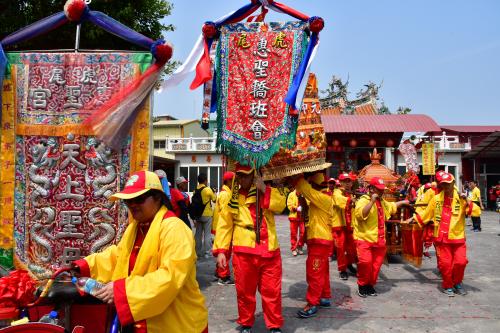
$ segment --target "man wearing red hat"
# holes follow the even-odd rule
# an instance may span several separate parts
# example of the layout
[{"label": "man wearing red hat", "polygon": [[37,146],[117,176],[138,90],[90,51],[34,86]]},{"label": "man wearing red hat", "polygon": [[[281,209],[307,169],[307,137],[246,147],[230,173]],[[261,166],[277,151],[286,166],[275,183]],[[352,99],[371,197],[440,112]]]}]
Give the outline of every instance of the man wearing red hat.
[{"label": "man wearing red hat", "polygon": [[[227,206],[231,198],[232,193],[231,188],[235,174],[230,171],[226,171],[223,176],[223,185],[221,190],[218,195],[215,206],[212,225],[212,232],[215,236],[219,217],[222,212],[223,208]],[[216,264],[216,275],[218,279],[218,284],[223,285],[232,285],[235,283],[230,279],[230,274],[229,263],[224,267],[220,267]],[[229,262],[231,255],[231,245],[227,252],[227,263]]]},{"label": "man wearing red hat", "polygon": [[[286,203],[286,198],[279,190],[265,185],[261,177],[255,177],[255,170],[250,167],[236,164],[236,181],[240,187],[234,186],[230,202],[223,208],[219,218],[212,252],[217,256],[217,266],[226,268],[229,249],[232,244],[233,252],[233,264],[239,316],[237,322],[241,325],[240,332],[249,333],[254,323],[256,303],[255,295],[258,288],[261,295],[265,323],[267,328],[272,332],[281,332],[280,328],[283,324],[281,301],[282,263],[275,225],[274,214],[279,214],[284,210]],[[259,191],[259,202],[257,202],[257,191]],[[256,239],[259,232],[259,241]]]},{"label": "man wearing red hat", "polygon": [[121,199],[129,209],[131,219],[119,243],[108,247],[104,251],[90,255],[74,262],[74,270],[79,269],[81,276],[86,276],[107,283],[94,295],[106,303],[114,304],[120,324],[127,332],[142,333],[185,332],[207,332],[208,313],[205,306],[205,301],[196,279],[196,259],[194,239],[191,230],[169,209],[170,203],[156,174],[148,171],[139,171],[130,176],[122,191],[111,196],[110,200],[115,201]]},{"label": "man wearing red hat", "polygon": [[465,216],[468,208],[468,204],[465,195],[459,195],[454,186],[454,178],[451,174],[444,172],[436,173],[436,178],[440,192],[431,199],[426,209],[422,214],[417,213],[408,221],[415,220],[422,226],[434,220],[434,242],[436,249],[438,265],[443,280],[442,284],[443,292],[447,295],[451,297],[457,294],[462,296],[467,294],[462,285],[465,268],[468,262],[466,255],[465,230]]},{"label": "man wearing red hat", "polygon": [[303,208],[301,204],[299,199],[301,194],[295,190],[290,192],[287,198],[287,206],[289,210],[290,234],[290,238],[292,255],[296,256],[299,254],[303,255],[303,246],[305,242],[305,228],[303,216]]},{"label": "man wearing red hat", "polygon": [[382,197],[386,188],[384,180],[378,177],[374,177],[370,180],[369,187],[369,195],[363,195],[356,203],[355,210],[354,237],[356,244],[358,259],[358,293],[359,297],[378,296],[374,287],[377,283],[378,275],[386,253],[385,222],[392,215],[396,213],[399,206],[404,204],[408,204],[408,200],[400,201],[396,203],[386,201]]},{"label": "man wearing red hat", "polygon": [[339,176],[339,181],[341,185],[338,191],[335,195],[341,197],[337,197],[336,201],[340,203],[345,203],[338,210],[338,217],[341,227],[334,231],[334,241],[337,248],[337,259],[338,269],[341,279],[346,280],[348,277],[346,269],[348,269],[352,274],[356,274],[357,270],[354,268],[353,264],[357,262],[356,253],[356,248],[353,236],[352,219],[355,197],[352,192],[353,182],[353,178],[355,181],[357,176],[343,172]]},{"label": "man wearing red hat", "polygon": [[321,172],[316,172],[307,182],[302,176],[296,176],[291,178],[297,190],[310,202],[309,209],[309,221],[306,230],[308,252],[308,256],[306,262],[306,277],[308,285],[306,296],[307,305],[296,313],[301,318],[309,318],[316,315],[319,307],[331,307],[331,291],[329,275],[329,263],[328,256],[331,250],[333,242],[332,235],[332,227],[333,211],[335,203],[332,197],[322,191],[326,185],[324,174]]}]

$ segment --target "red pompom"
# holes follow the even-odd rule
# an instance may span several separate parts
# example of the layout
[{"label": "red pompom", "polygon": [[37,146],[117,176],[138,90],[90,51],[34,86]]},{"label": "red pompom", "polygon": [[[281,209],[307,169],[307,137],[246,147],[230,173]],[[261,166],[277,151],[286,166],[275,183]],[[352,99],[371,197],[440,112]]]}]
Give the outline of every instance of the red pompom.
[{"label": "red pompom", "polygon": [[80,21],[81,18],[87,7],[87,5],[84,0],[67,0],[64,6],[64,12],[68,20],[76,22]]},{"label": "red pompom", "polygon": [[164,43],[164,44],[159,45],[156,47],[156,51],[155,56],[157,61],[164,63],[165,63],[172,57],[173,53],[173,49],[172,45],[168,43]]},{"label": "red pompom", "polygon": [[309,28],[311,32],[315,33],[319,33],[324,27],[324,20],[320,17],[318,17],[314,16],[316,17],[311,17],[309,21]]},{"label": "red pompom", "polygon": [[206,38],[214,38],[217,34],[217,28],[214,22],[207,22],[203,25],[202,30],[203,36]]}]

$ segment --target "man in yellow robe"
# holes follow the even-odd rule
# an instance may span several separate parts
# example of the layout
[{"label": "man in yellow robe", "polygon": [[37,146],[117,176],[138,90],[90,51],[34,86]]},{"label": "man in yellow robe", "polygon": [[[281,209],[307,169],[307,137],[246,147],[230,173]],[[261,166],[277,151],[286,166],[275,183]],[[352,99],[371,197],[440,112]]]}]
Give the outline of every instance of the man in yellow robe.
[{"label": "man in yellow robe", "polygon": [[95,294],[102,301],[115,304],[121,326],[132,326],[134,333],[190,332],[195,333],[207,332],[208,313],[196,279],[196,257],[192,232],[168,207],[170,203],[164,193],[158,175],[148,171],[140,171],[130,176],[122,191],[111,196],[111,200],[122,199],[129,209],[132,218],[119,243],[109,247],[102,252],[93,254],[74,262],[82,276],[87,276],[107,284]]},{"label": "man in yellow robe", "polygon": [[[280,333],[283,322],[281,299],[282,261],[276,231],[274,215],[282,212],[286,204],[286,197],[277,189],[265,185],[262,179],[254,176],[255,170],[250,167],[237,164],[236,169],[236,179],[239,185],[238,192],[233,192],[230,202],[223,209],[218,219],[213,248],[213,252],[217,257],[217,265],[224,268],[227,264],[228,253],[231,245],[233,252],[233,264],[238,310],[238,322],[241,326],[239,332],[250,333],[255,320],[256,300],[255,296],[258,288],[261,296],[265,325],[271,332]],[[260,229],[257,228],[257,216],[260,220]],[[261,199],[257,200],[257,190],[258,192]],[[259,232],[259,240],[256,236]]]}]

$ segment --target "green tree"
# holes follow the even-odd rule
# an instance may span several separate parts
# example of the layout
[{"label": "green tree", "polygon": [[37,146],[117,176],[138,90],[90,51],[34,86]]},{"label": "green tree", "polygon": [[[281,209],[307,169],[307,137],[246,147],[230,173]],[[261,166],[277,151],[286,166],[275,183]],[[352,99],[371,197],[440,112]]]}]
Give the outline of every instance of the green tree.
[{"label": "green tree", "polygon": [[412,111],[411,108],[405,107],[400,106],[397,110],[397,114],[408,114]]},{"label": "green tree", "polygon": [[[172,12],[173,5],[165,0],[93,0],[89,6],[91,10],[100,11],[131,28],[154,40],[161,38],[165,32],[174,31],[174,26],[169,24],[163,24],[162,20]],[[0,40],[9,34],[41,19],[63,10],[65,0],[0,0]],[[19,50],[35,50],[70,49],[74,48],[76,24],[69,23],[53,31],[14,46],[7,47],[6,51]],[[132,50],[144,50],[109,33],[89,22],[82,23],[80,49]]]},{"label": "green tree", "polygon": [[382,102],[380,107],[378,111],[378,114],[391,114],[390,110],[389,109],[385,104],[386,103]]}]

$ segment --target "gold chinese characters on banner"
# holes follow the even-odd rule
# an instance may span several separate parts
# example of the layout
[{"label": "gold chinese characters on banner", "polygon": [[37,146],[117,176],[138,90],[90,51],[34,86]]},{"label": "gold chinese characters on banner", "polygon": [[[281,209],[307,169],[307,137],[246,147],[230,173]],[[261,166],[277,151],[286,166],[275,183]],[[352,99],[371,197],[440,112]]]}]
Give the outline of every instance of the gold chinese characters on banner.
[{"label": "gold chinese characters on banner", "polygon": [[435,173],[435,147],[433,143],[426,143],[422,144],[422,157],[423,175],[434,175]]}]

